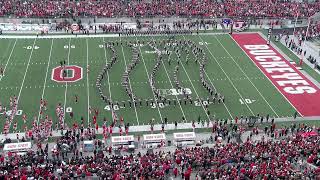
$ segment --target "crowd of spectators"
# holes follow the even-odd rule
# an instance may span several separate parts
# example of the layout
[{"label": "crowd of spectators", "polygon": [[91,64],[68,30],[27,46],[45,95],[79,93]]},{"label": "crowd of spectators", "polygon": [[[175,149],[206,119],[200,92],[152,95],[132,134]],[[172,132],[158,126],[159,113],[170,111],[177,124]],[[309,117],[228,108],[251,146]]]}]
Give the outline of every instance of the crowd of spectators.
[{"label": "crowd of spectators", "polygon": [[[320,71],[319,61],[319,57],[315,54],[309,54],[310,50],[304,46],[306,41],[312,41],[319,40],[320,38],[320,23],[319,21],[315,21],[315,22],[311,21],[309,26],[307,27],[301,27],[295,28],[293,32],[285,31],[282,33],[278,35],[278,39],[281,39],[283,35],[285,39],[285,45],[294,52],[296,52],[298,56],[305,57],[314,67],[314,69],[319,69]],[[292,33],[294,37],[290,38],[290,36]]]},{"label": "crowd of spectators", "polygon": [[[0,155],[0,178],[11,179],[36,179],[40,178],[53,179],[59,178],[64,179],[83,177],[99,176],[103,179],[111,179],[115,180],[128,179],[166,179],[169,177],[179,176],[183,179],[189,179],[196,176],[200,179],[239,179],[243,178],[256,179],[275,179],[279,178],[304,179],[315,179],[320,178],[320,135],[305,136],[304,133],[317,132],[317,128],[306,126],[303,123],[298,125],[294,124],[288,127],[277,129],[274,124],[261,130],[255,127],[246,141],[241,143],[228,139],[234,137],[230,133],[240,131],[241,128],[236,128],[235,124],[231,125],[221,122],[212,124],[212,145],[209,147],[191,147],[181,148],[171,151],[163,147],[155,152],[137,153],[119,155],[113,154],[111,148],[105,148],[100,140],[95,141],[95,148],[92,155],[83,155],[82,139],[80,130],[67,131],[64,136],[57,140],[57,145],[53,150],[48,149],[48,145],[37,144],[37,150],[31,151],[22,156],[12,153],[5,155]],[[254,141],[250,138],[265,132],[260,140]],[[96,138],[95,133],[85,137],[95,140]],[[221,136],[225,141],[219,143],[216,137]]]},{"label": "crowd of spectators", "polygon": [[310,26],[310,30],[308,31],[310,31],[310,35],[309,36],[311,39],[316,38],[320,38],[320,22],[317,23]]},{"label": "crowd of spectators", "polygon": [[306,40],[310,40],[315,39],[320,37],[320,22],[311,22],[309,28],[309,29],[306,27],[300,28],[296,28],[295,33],[294,31],[294,36],[299,40],[298,45],[301,46],[303,41]]},{"label": "crowd of spectators", "polygon": [[301,17],[309,17],[319,11],[320,7],[320,3],[316,2],[310,3],[306,2],[305,3],[275,0],[268,1],[270,0],[255,1],[249,0],[233,1],[229,0],[221,1],[206,0],[180,1],[169,1],[165,0],[155,1],[144,1],[131,0],[127,1],[117,0],[106,0],[98,1],[94,0],[82,1],[57,0],[49,1],[41,1],[37,0],[29,1],[20,1],[9,0],[5,1],[0,1],[0,16],[31,17],[115,17],[150,17],[159,16],[163,17],[178,16],[226,17],[224,16],[235,17],[248,17],[291,18],[295,17],[298,12]]}]

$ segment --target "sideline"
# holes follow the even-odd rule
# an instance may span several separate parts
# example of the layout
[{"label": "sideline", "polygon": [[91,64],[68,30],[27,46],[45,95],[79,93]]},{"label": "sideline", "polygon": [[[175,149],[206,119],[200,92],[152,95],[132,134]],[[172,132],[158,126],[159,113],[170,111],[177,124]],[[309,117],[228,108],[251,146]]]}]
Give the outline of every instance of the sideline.
[{"label": "sideline", "polygon": [[[275,118],[275,123],[279,123],[283,122],[290,123],[304,123],[304,121],[316,121],[320,120],[320,116],[314,116],[310,117],[297,117],[295,120],[293,117]],[[177,129],[174,124],[167,124],[165,127],[165,131],[176,130],[181,130],[192,131],[193,129],[192,123],[179,123],[177,127]],[[150,125],[139,125],[137,126],[130,126],[129,131],[129,133],[144,132],[150,132]],[[16,139],[16,138],[18,134],[20,138],[26,135],[23,131],[22,133],[10,133],[6,135],[4,134],[0,134],[0,140],[8,138],[12,139]],[[195,123],[195,129],[203,129],[208,128],[206,122],[204,126],[202,126],[202,124]],[[52,134],[52,137],[58,137],[62,136],[62,134],[60,130],[54,130]],[[161,131],[162,129],[162,124],[158,124],[154,125],[154,131]],[[120,128],[116,127],[113,130],[113,134],[115,134],[119,133],[119,129]],[[102,128],[99,128],[97,133],[95,134],[102,134],[103,130]],[[213,126],[210,124],[209,129]],[[228,124],[230,124],[230,121],[228,121]],[[257,122],[255,123],[259,124],[261,123]],[[269,120],[270,124],[271,120]],[[262,123],[266,123],[265,121]],[[64,130],[65,134],[66,130]]]},{"label": "sideline", "polygon": [[[119,34],[105,34],[99,33],[101,34],[88,34],[90,35],[84,34],[60,34],[55,34],[43,35],[39,35],[37,38],[37,35],[5,35],[7,34],[0,35],[0,39],[15,39],[13,38],[22,39],[32,39],[36,38],[41,39],[54,39],[73,38],[89,38],[108,37],[130,37],[149,36],[163,36],[167,34],[146,34],[132,35],[134,34],[127,35],[123,35],[119,36]],[[175,34],[175,36],[179,36],[192,35],[196,36],[197,35],[223,35],[228,34],[227,32],[223,33],[224,32],[206,32],[208,33],[203,33],[195,34],[197,33],[187,34]]]}]

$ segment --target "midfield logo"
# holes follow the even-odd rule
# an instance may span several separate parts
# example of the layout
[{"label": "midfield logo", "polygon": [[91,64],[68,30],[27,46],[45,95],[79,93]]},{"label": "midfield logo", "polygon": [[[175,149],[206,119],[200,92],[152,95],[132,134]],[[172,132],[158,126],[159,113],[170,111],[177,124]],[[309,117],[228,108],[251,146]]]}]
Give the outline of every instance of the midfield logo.
[{"label": "midfield logo", "polygon": [[61,67],[62,66],[57,67],[52,70],[52,74],[51,78],[53,81],[60,82],[76,82],[82,79],[83,77],[83,68],[75,65],[67,65],[69,66]]}]

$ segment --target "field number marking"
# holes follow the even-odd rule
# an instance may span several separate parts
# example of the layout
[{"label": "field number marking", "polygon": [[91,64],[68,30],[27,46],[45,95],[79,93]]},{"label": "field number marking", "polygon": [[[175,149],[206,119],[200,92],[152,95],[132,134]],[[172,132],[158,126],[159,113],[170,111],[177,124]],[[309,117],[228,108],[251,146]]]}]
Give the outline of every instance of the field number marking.
[{"label": "field number marking", "polygon": [[[159,108],[157,107],[161,108],[165,108],[166,106],[170,106],[169,104],[161,102],[157,103],[154,102],[150,103],[149,102],[149,107],[151,107],[152,109]],[[196,100],[198,101],[193,101],[194,106],[199,107],[203,105],[203,106],[207,106],[208,105],[213,104],[213,102],[210,102],[206,100],[202,101],[200,101]],[[113,105],[113,110],[117,111],[118,110],[125,108],[127,107],[125,106]],[[107,105],[103,108],[105,109],[103,110],[110,111],[112,110],[111,105]],[[249,102],[251,103],[255,101],[255,100],[246,99],[246,101],[245,102],[249,104]],[[186,103],[183,101],[187,101],[185,100],[180,100],[180,102],[175,101],[177,102],[175,103],[181,103],[179,102],[184,103],[182,102]],[[187,102],[189,102],[188,100]],[[133,104],[132,105],[133,107]]]},{"label": "field number marking", "polygon": [[204,105],[204,106],[209,105],[209,102],[207,101],[202,101],[202,105],[201,104],[201,102],[199,101],[194,101],[195,106],[200,106]]},{"label": "field number marking", "polygon": [[39,46],[27,46],[22,48],[29,50],[35,49],[36,50],[40,48]]},{"label": "field number marking", "polygon": [[[112,110],[111,109],[111,107],[112,106],[108,105],[107,106],[106,105],[104,109],[108,111]],[[118,105],[114,105],[113,108],[113,110],[119,110],[119,106]]]},{"label": "field number marking", "polygon": [[[68,49],[69,47],[69,45],[64,45],[64,49]],[[75,47],[75,45],[71,45],[70,48],[74,49]]]},{"label": "field number marking", "polygon": [[146,54],[160,54],[158,53],[166,55],[167,54],[172,52],[173,51],[168,51],[162,50],[164,51],[158,51],[160,50],[156,51],[155,50],[153,51],[145,51]]},{"label": "field number marking", "polygon": [[244,99],[239,99],[241,105],[242,104],[251,104],[257,100],[247,99],[242,100]]},{"label": "field number marking", "polygon": [[[164,108],[165,107],[163,103],[158,103],[159,108]],[[151,108],[157,108],[157,107],[156,103],[152,103],[151,106]]]},{"label": "field number marking", "polygon": [[[161,94],[168,96],[171,95],[175,96],[179,95],[183,95],[183,90],[181,89],[162,89],[160,90]],[[191,95],[189,94],[193,94],[192,93],[191,89],[187,88],[184,88],[186,94]]]},{"label": "field number marking", "polygon": [[134,47],[143,47],[145,45],[143,44],[133,44]]},{"label": "field number marking", "polygon": [[67,107],[66,110],[67,114],[68,113],[72,112],[72,107]]},{"label": "field number marking", "polygon": [[[18,110],[16,113],[17,116],[21,116],[23,112],[22,110]],[[10,116],[12,114],[12,110],[7,111],[5,112],[6,114],[6,116]],[[1,115],[3,115],[5,113],[3,112],[1,113],[0,114]]]},{"label": "field number marking", "polygon": [[199,45],[207,45],[211,43],[205,42],[199,42]]}]

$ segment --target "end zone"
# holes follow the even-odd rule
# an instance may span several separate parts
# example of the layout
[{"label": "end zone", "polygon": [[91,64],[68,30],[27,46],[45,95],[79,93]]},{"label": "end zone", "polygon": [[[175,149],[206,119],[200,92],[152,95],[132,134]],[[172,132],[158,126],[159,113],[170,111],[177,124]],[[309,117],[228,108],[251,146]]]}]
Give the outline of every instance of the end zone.
[{"label": "end zone", "polygon": [[244,34],[233,34],[232,37],[240,47],[263,73],[290,103],[302,116],[320,116],[320,92],[318,87],[314,84],[306,77],[292,64],[287,60],[276,50],[272,46],[267,44],[266,40],[261,37],[258,33],[248,33]]}]

